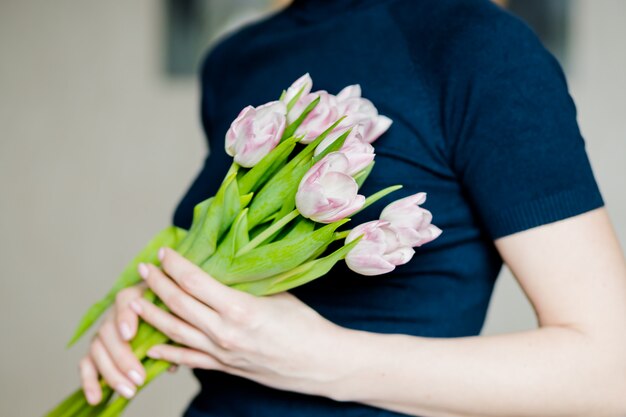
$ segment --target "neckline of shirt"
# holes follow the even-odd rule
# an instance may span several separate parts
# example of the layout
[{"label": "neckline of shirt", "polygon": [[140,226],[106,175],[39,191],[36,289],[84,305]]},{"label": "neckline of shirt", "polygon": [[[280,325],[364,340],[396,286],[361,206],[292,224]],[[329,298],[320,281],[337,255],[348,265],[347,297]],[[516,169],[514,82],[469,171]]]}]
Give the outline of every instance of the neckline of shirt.
[{"label": "neckline of shirt", "polygon": [[367,7],[381,4],[386,2],[386,0],[295,0],[286,8],[286,12],[295,17],[302,20],[312,22],[327,19],[339,14],[351,13]]}]

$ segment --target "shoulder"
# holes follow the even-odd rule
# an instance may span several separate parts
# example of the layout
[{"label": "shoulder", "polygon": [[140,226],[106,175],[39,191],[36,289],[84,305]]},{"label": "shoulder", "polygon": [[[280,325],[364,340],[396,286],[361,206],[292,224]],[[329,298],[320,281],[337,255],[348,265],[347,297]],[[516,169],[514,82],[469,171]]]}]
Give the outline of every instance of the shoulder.
[{"label": "shoulder", "polygon": [[285,18],[285,9],[272,13],[260,19],[233,30],[227,32],[214,42],[205,55],[200,68],[200,76],[203,81],[212,78],[221,67],[226,66],[243,53],[245,53],[246,45],[250,44],[255,38],[273,27],[279,26]]},{"label": "shoulder", "polygon": [[488,0],[441,0],[437,1],[411,0],[398,0],[389,6],[389,11],[398,28],[402,32],[416,64],[436,69],[439,74],[463,78],[496,74],[519,67],[537,64],[544,67],[558,68],[558,63],[544,47],[532,29],[522,20]]}]

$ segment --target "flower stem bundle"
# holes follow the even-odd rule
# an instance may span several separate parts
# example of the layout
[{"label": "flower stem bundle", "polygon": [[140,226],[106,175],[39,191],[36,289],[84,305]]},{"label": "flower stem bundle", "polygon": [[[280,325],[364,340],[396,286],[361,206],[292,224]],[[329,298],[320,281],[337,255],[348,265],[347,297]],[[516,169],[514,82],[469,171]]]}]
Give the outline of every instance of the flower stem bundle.
[{"label": "flower stem bundle", "polygon": [[[323,91],[312,92],[312,79],[306,74],[284,91],[279,100],[256,107],[250,106],[243,109],[226,133],[225,150],[234,160],[215,195],[195,205],[191,227],[187,230],[171,226],[158,233],[124,270],[105,297],[93,305],[81,320],[68,345],[75,343],[113,303],[118,291],[142,282],[136,267],[142,262],[159,265],[158,251],[162,246],[174,249],[223,284],[259,296],[282,292],[303,285],[328,273],[337,262],[344,260],[353,271],[365,275],[384,274],[409,261],[414,253],[414,248],[435,239],[442,231],[431,224],[432,214],[420,206],[425,200],[425,194],[421,193],[401,199],[387,206],[378,220],[347,229],[351,216],[397,189],[401,185],[385,188],[368,197],[359,194],[360,188],[372,171],[375,156],[373,142],[391,126],[391,120],[379,114],[373,104],[362,96],[359,85],[346,87],[336,96]],[[130,401],[117,394],[102,380],[103,399],[96,407],[88,404],[81,390],[77,390],[46,415],[52,417],[120,416]],[[141,322],[130,347],[145,368],[147,377],[143,387],[171,365],[167,362],[148,358],[146,354],[153,345],[171,343],[168,337],[145,322]],[[163,309],[168,309],[149,289],[144,296]]]}]

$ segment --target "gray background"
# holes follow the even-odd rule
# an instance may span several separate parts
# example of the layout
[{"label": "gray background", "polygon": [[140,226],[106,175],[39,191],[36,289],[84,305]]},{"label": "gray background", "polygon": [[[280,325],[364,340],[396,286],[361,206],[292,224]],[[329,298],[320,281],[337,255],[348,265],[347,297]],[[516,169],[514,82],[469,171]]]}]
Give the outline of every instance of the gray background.
[{"label": "gray background", "polygon": [[[198,118],[198,87],[195,79],[168,79],[163,72],[163,2],[145,0],[128,2],[0,0],[0,265],[3,273],[0,282],[0,416],[39,416],[78,384],[77,361],[86,349],[86,340],[69,351],[63,348],[80,314],[108,288],[113,278],[153,233],[169,223],[175,205],[200,167],[205,147]],[[626,2],[622,0],[573,0],[567,76],[579,110],[579,120],[597,178],[622,243],[626,238],[625,194],[626,158],[626,46]],[[533,311],[508,271],[504,271],[497,285],[484,332],[492,334],[535,327]],[[127,416],[177,416],[197,388],[187,370],[175,375],[161,378],[132,404]]]}]

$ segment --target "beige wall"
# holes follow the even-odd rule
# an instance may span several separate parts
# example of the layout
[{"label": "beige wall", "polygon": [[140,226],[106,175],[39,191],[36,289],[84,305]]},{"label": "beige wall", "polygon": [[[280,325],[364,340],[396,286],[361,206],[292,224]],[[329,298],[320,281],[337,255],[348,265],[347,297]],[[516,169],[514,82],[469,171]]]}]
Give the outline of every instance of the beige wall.
[{"label": "beige wall", "polygon": [[[197,114],[198,95],[196,81],[172,82],[161,74],[162,2],[148,0],[127,2],[0,0],[0,237],[0,264],[3,272],[0,282],[0,364],[0,416],[14,417],[39,415],[77,385],[76,363],[85,349],[86,340],[68,352],[63,347],[78,317],[92,301],[102,295],[125,263],[156,230],[169,223],[173,208],[201,164],[204,146]],[[626,49],[621,41],[626,38],[626,2],[619,0],[581,0],[576,2],[571,67],[567,70],[572,90],[579,107],[580,122],[588,143],[590,157],[622,241],[626,241],[625,159],[626,155],[626,76]],[[197,386],[185,371],[158,381],[134,402],[128,416],[177,416]],[[531,310],[510,275],[505,273],[499,282],[485,330],[486,334],[529,328],[535,324]]]}]

